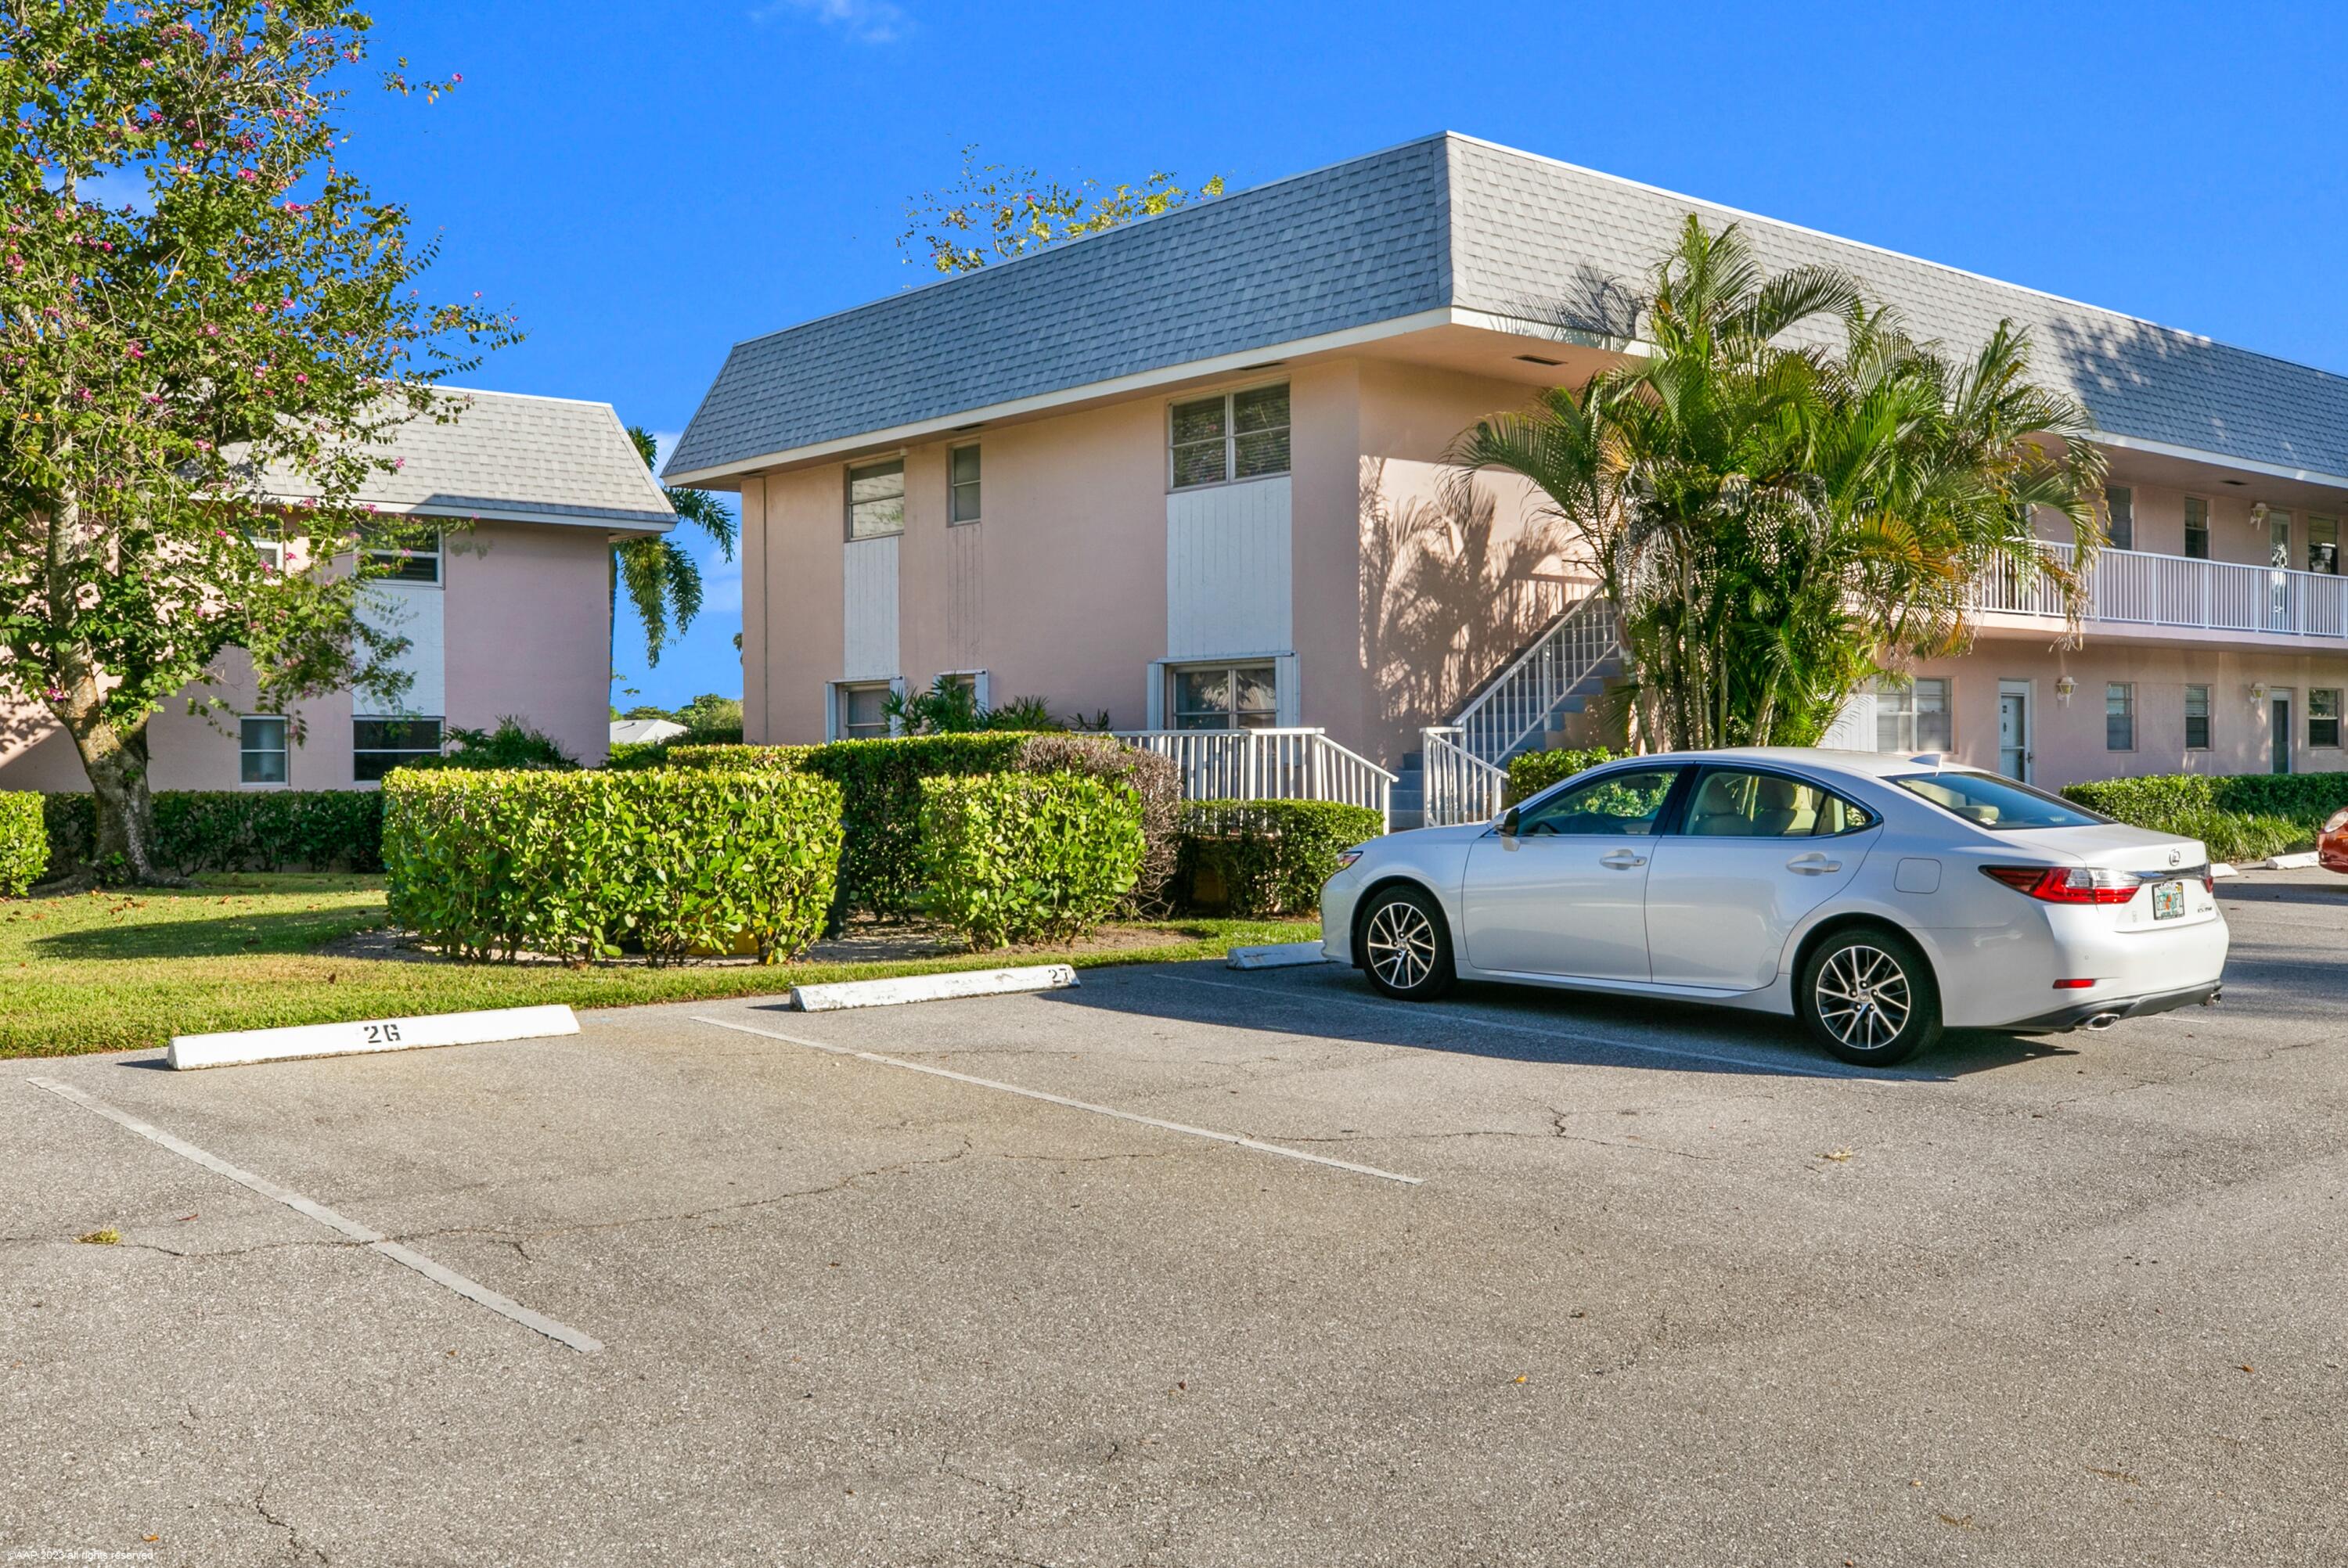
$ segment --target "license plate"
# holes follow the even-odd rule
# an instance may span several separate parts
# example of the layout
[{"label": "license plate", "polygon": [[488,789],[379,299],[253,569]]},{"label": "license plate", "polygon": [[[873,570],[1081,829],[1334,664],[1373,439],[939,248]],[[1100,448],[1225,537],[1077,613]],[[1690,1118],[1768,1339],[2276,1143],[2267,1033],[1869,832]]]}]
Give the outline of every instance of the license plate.
[{"label": "license plate", "polygon": [[2153,888],[2153,911],[2155,919],[2168,919],[2180,917],[2186,913],[2185,883],[2179,879],[2157,883]]}]

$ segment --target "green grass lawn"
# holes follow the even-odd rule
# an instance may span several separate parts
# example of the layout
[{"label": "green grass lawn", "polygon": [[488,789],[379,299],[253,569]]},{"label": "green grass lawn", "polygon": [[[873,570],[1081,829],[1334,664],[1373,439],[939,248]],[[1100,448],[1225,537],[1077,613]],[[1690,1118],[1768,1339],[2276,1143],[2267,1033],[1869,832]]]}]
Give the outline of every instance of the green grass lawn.
[{"label": "green grass lawn", "polygon": [[139,889],[0,902],[0,1056],[20,1057],[155,1047],[180,1034],[557,1002],[595,1007],[776,993],[799,984],[1063,959],[1079,966],[1218,958],[1234,945],[1301,940],[1318,935],[1314,923],[1188,919],[1128,927],[1162,935],[1162,941],[1097,952],[983,954],[870,962],[669,968],[430,963],[320,954],[320,946],[385,923],[381,878],[320,875],[249,875],[206,877],[187,890]]}]

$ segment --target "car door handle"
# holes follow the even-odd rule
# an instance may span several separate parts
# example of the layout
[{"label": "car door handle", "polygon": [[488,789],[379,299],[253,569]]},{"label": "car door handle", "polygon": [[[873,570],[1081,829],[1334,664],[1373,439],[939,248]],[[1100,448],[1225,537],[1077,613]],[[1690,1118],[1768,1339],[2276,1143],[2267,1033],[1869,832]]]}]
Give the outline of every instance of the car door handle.
[{"label": "car door handle", "polygon": [[1813,852],[1797,857],[1787,863],[1787,868],[1798,874],[1807,875],[1823,875],[1839,871],[1842,863],[1818,853]]},{"label": "car door handle", "polygon": [[1613,851],[1601,858],[1601,864],[1615,869],[1632,869],[1646,864],[1646,857],[1626,849]]}]

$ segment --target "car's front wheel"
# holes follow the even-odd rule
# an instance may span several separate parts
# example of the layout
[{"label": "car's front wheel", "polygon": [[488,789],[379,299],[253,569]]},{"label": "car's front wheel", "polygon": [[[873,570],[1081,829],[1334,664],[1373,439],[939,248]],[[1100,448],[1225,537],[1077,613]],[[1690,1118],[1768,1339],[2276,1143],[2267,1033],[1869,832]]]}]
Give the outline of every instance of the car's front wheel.
[{"label": "car's front wheel", "polygon": [[1826,1050],[1845,1061],[1871,1067],[1900,1063],[1938,1041],[1941,1032],[1941,1002],[1930,965],[1913,943],[1890,930],[1862,927],[1836,934],[1815,949],[1805,965],[1797,999],[1803,1020]]},{"label": "car's front wheel", "polygon": [[1454,981],[1454,969],[1447,927],[1438,906],[1431,896],[1416,887],[1396,885],[1373,894],[1360,926],[1360,951],[1365,970],[1375,987],[1389,996],[1406,1000],[1430,1000],[1443,994]]}]

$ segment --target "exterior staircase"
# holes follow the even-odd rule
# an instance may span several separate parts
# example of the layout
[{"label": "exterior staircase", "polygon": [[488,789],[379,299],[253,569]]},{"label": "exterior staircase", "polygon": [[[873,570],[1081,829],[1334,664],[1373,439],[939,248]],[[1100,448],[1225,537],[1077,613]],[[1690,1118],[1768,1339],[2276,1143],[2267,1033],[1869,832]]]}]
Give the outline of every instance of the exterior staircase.
[{"label": "exterior staircase", "polygon": [[1564,743],[1561,724],[1566,716],[1585,712],[1623,671],[1612,606],[1592,594],[1568,608],[1468,702],[1450,724],[1423,730],[1421,748],[1403,756],[1390,799],[1394,828],[1487,820],[1498,813],[1509,759],[1526,751],[1552,749]]}]

